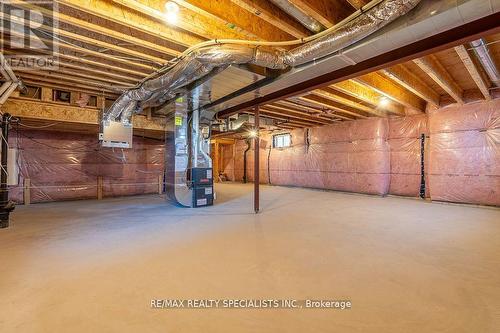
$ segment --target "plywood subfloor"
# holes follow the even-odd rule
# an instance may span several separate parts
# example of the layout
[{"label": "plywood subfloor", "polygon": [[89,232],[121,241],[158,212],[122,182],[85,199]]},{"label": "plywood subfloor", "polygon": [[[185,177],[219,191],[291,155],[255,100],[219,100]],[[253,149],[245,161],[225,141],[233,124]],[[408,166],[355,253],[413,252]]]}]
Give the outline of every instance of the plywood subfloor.
[{"label": "plywood subfloor", "polygon": [[[251,185],[225,184],[218,186],[218,204],[213,207],[194,210],[177,208],[166,204],[157,196],[31,205],[17,208],[12,217],[12,228],[0,231],[0,332],[372,332],[495,332],[500,326],[500,210],[447,205],[397,198],[385,198],[279,187],[263,187],[263,213],[252,215]],[[335,298],[351,299],[353,306],[352,310],[220,310],[154,310],[149,307],[152,298],[324,299]]]}]

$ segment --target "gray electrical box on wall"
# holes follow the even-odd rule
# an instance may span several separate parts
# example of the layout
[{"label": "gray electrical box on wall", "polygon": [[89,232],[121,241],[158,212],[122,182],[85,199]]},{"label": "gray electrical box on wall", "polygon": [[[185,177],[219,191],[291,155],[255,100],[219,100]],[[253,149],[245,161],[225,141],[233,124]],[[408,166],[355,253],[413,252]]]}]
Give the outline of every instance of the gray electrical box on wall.
[{"label": "gray electrical box on wall", "polygon": [[102,147],[125,148],[132,148],[133,130],[132,124],[124,124],[120,122],[108,121],[103,121],[103,129],[102,133],[99,133],[99,139],[102,143]]}]

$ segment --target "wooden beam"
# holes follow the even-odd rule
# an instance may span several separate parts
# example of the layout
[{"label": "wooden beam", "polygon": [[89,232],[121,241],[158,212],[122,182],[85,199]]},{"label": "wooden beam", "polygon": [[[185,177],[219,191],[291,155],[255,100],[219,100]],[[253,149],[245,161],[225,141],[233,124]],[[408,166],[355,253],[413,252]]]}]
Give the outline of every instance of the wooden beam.
[{"label": "wooden beam", "polygon": [[[255,36],[250,36],[239,33],[230,28],[230,26],[224,26],[216,22],[193,12],[186,8],[181,8],[175,26],[189,32],[208,39],[235,38],[239,39],[243,38],[256,40]],[[165,15],[163,10],[165,2],[156,0],[143,1],[133,0],[110,0],[114,3],[148,16],[160,22],[165,22]]]},{"label": "wooden beam", "polygon": [[437,93],[418,77],[407,69],[404,65],[395,65],[397,66],[390,67],[381,71],[383,74],[406,89],[423,99],[435,107],[439,107],[439,103],[440,97],[438,93]]},{"label": "wooden beam", "polygon": [[305,106],[301,104],[293,102],[286,100],[282,100],[280,101],[276,101],[275,104],[281,105],[305,111],[310,114],[320,114],[324,112],[320,109],[312,108],[314,107]]},{"label": "wooden beam", "polygon": [[270,104],[263,106],[268,109],[270,108],[276,110],[282,114],[285,115],[296,116],[302,119],[322,124],[330,123],[330,121],[325,119],[322,119],[317,116],[312,116],[302,111],[298,111],[290,108],[288,107],[284,107],[277,105]]},{"label": "wooden beam", "polygon": [[[84,108],[68,105],[62,105],[54,103],[49,103],[37,101],[33,101],[11,98],[2,106],[2,111],[10,113],[14,116],[29,119],[45,120],[64,123],[72,123],[98,125],[100,121],[98,109],[92,108]],[[165,131],[165,120],[162,118],[154,118],[154,120],[147,120],[145,116],[139,115],[134,115],[132,121],[134,129],[138,129],[158,131]]]},{"label": "wooden beam", "polygon": [[459,45],[454,48],[467,70],[477,86],[485,98],[487,100],[491,100],[491,96],[488,87],[487,81],[483,77],[480,72],[464,45]]},{"label": "wooden beam", "polygon": [[342,1],[340,2],[333,2],[329,0],[291,0],[289,1],[305,13],[309,15],[319,22],[327,28],[333,27],[332,26],[348,16],[352,13],[352,8],[346,3]]},{"label": "wooden beam", "polygon": [[[257,16],[261,19],[281,30],[286,32],[296,38],[302,38],[310,35],[312,33],[296,21],[287,16],[285,13],[275,6],[270,1],[264,0],[230,0],[235,4],[249,12]],[[249,20],[255,24],[260,24],[260,22],[251,19]]]},{"label": "wooden beam", "polygon": [[404,108],[400,104],[394,103],[390,103],[383,107],[379,106],[380,99],[382,96],[371,88],[357,82],[353,80],[347,80],[335,84],[328,87],[353,97],[371,105],[383,111],[390,112],[396,114],[404,114]]},{"label": "wooden beam", "polygon": [[375,109],[365,105],[356,102],[346,98],[342,97],[330,92],[323,89],[313,90],[312,93],[314,95],[319,96],[330,100],[356,109],[376,116],[383,117],[387,115]]},{"label": "wooden beam", "polygon": [[321,98],[315,98],[314,96],[308,95],[310,96],[303,96],[298,99],[310,102],[314,104],[316,104],[326,108],[327,109],[333,111],[334,115],[339,115],[338,112],[359,118],[367,118],[367,117],[357,112],[357,110],[349,109],[349,107],[342,108],[337,106],[335,106]]},{"label": "wooden beam", "polygon": [[25,1],[18,0],[16,3],[16,7],[18,7],[35,10],[49,17],[53,16],[59,21],[80,28],[82,28],[88,31],[93,32],[107,36],[157,52],[160,52],[172,56],[178,56],[182,52],[157,44],[159,43],[152,43],[143,39],[137,38],[128,34],[113,30],[106,27],[82,20],[56,11],[52,11],[45,8],[28,3]]},{"label": "wooden beam", "polygon": [[103,93],[102,92],[119,95],[121,93],[110,89],[93,85],[83,84],[71,82],[66,82],[63,80],[57,78],[45,77],[41,76],[38,72],[34,73],[24,73],[20,76],[23,81],[30,82],[36,85],[40,85],[47,86],[63,88],[66,87],[73,87],[73,89],[77,89],[80,91],[81,89],[90,90]]},{"label": "wooden beam", "polygon": [[[319,126],[319,124],[299,119],[298,118],[284,115],[277,112],[270,111],[266,109],[261,107],[261,115],[278,120],[284,121],[288,123],[297,124],[303,126]],[[247,111],[244,112],[252,114],[251,112]]]},{"label": "wooden beam", "polygon": [[57,2],[78,10],[94,15],[119,24],[142,32],[181,46],[188,47],[203,41],[204,39],[169,27],[164,21],[158,22],[158,21],[145,18],[144,15],[134,10],[115,5],[106,0],[54,0]]},{"label": "wooden beam", "polygon": [[314,101],[310,101],[302,99],[299,97],[294,97],[289,99],[289,101],[293,102],[294,104],[298,104],[304,107],[311,108],[316,110],[316,108],[320,108],[321,110],[321,116],[330,118],[334,116],[344,120],[351,120],[356,119],[356,117],[344,115],[337,113],[333,110],[331,105],[321,104],[323,105],[318,105],[318,102]]},{"label": "wooden beam", "polygon": [[416,65],[418,66],[442,88],[459,104],[464,104],[463,97],[463,91],[453,79],[450,75],[437,59],[435,55],[430,55],[424,57],[413,60]]},{"label": "wooden beam", "polygon": [[390,80],[377,73],[371,73],[359,77],[354,79],[354,80],[371,88],[390,99],[407,107],[411,108],[420,112],[425,112],[426,107],[426,103],[424,100],[394,83]]},{"label": "wooden beam", "polygon": [[283,117],[283,119],[287,119],[292,120],[299,122],[305,123],[316,126],[322,125],[330,123],[330,121],[321,119],[316,119],[302,115],[298,115],[293,113],[294,112],[290,112],[274,109],[268,106],[262,106],[261,110],[266,112],[266,114],[270,115],[274,115]]}]

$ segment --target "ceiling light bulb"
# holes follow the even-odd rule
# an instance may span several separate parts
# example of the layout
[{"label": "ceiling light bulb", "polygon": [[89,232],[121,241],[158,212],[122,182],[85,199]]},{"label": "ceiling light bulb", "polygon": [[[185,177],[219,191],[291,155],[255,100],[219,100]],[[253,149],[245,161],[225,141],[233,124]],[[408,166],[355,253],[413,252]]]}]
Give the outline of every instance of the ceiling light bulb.
[{"label": "ceiling light bulb", "polygon": [[379,101],[379,106],[384,107],[388,106],[389,102],[390,102],[388,98],[386,97],[381,97]]},{"label": "ceiling light bulb", "polygon": [[179,7],[176,3],[172,1],[168,1],[165,5],[165,8],[168,13],[178,13],[179,11]]},{"label": "ceiling light bulb", "polygon": [[249,136],[253,138],[257,137],[257,131],[255,130],[250,130],[249,132]]},{"label": "ceiling light bulb", "polygon": [[170,1],[165,4],[166,13],[165,11],[165,17],[167,22],[171,24],[175,24],[177,21],[178,14],[179,10],[179,6],[174,2]]}]

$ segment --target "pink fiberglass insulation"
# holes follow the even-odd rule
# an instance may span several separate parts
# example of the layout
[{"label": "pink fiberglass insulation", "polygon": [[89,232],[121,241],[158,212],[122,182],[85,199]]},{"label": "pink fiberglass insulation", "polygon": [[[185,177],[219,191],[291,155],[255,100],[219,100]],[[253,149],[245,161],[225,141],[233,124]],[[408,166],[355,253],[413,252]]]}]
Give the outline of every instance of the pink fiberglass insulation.
[{"label": "pink fiberglass insulation", "polygon": [[371,119],[347,122],[309,129],[309,145],[307,145],[307,130],[292,130],[292,147],[283,149],[272,149],[270,159],[271,183],[278,185],[289,185],[384,195],[388,192],[390,176],[390,154],[387,142],[388,124],[387,119],[375,118]]},{"label": "pink fiberglass insulation", "polygon": [[164,162],[163,143],[159,141],[139,138],[134,138],[134,145],[132,149],[119,149],[101,148],[95,135],[89,135],[61,132],[22,130],[11,134],[9,145],[18,148],[18,163],[20,174],[19,186],[10,187],[10,198],[18,202],[23,202],[23,192],[22,185],[25,178],[29,178],[31,183],[30,197],[32,202],[52,201],[96,198],[98,177],[103,177],[103,197],[151,193],[158,192],[158,176],[162,174]]},{"label": "pink fiberglass insulation", "polygon": [[[424,113],[420,115],[409,116],[402,118],[393,118],[389,119],[389,130],[388,141],[390,149],[390,160],[391,172],[389,193],[397,195],[417,197],[420,193],[421,173],[421,134],[428,136],[427,123],[427,117]],[[426,147],[428,147],[428,138],[426,138]],[[429,161],[426,157],[425,161]]]},{"label": "pink fiberglass insulation", "polygon": [[429,174],[431,199],[435,200],[492,205],[500,205],[500,100],[496,100],[461,106],[452,106],[430,112],[429,117],[430,140],[429,157]]}]

